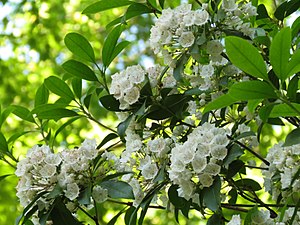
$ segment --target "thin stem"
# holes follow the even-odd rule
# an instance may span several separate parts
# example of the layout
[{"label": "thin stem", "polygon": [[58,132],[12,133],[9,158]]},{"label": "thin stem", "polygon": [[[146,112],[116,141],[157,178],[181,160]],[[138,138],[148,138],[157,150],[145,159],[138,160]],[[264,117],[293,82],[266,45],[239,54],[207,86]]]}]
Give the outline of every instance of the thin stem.
[{"label": "thin stem", "polygon": [[93,199],[95,211],[95,216],[94,220],[96,225],[100,225],[99,222],[98,218],[99,220],[99,215],[98,211],[97,204],[94,198]]},{"label": "thin stem", "polygon": [[86,215],[90,218],[95,221],[96,225],[97,223],[95,220],[95,218],[84,209],[79,205],[78,208]]},{"label": "thin stem", "polygon": [[238,140],[234,140],[234,138],[233,138],[229,135],[226,136],[231,140],[245,149],[251,153],[262,161],[268,166],[270,165],[270,163],[260,155],[254,151],[250,148],[245,145],[239,141]]},{"label": "thin stem", "polygon": [[[15,169],[17,169],[17,167],[11,163],[4,157],[2,158],[1,159],[1,160],[8,164],[10,166]],[[17,161],[16,160],[16,162],[17,162]]]}]

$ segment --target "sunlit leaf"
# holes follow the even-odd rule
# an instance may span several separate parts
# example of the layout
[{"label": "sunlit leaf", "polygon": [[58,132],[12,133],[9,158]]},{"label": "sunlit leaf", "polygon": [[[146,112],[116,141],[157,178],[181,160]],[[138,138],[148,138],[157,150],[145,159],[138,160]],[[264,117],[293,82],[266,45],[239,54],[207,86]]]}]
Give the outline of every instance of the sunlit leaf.
[{"label": "sunlit leaf", "polygon": [[93,49],[90,43],[89,43],[87,39],[80,34],[76,33],[72,32],[74,33],[69,33],[65,36],[64,40],[65,44],[67,47],[72,53],[80,58],[94,63],[95,61],[95,57]]},{"label": "sunlit leaf", "polygon": [[289,77],[299,72],[300,70],[300,62],[299,64],[300,58],[300,49],[299,49],[293,53],[291,57],[291,60],[288,62],[287,67],[285,72],[287,77]]},{"label": "sunlit leaf", "polygon": [[94,3],[90,5],[86,8],[83,11],[84,14],[92,14],[107,10],[109,9],[116,8],[132,4],[133,3],[132,1],[124,0],[103,0]]},{"label": "sunlit leaf", "polygon": [[134,196],[132,188],[128,183],[121,181],[108,180],[100,183],[100,186],[107,189],[109,197],[116,199],[122,198],[127,199],[134,199]]},{"label": "sunlit leaf", "polygon": [[71,110],[62,108],[56,108],[58,109],[54,109],[46,111],[41,112],[37,114],[38,118],[43,119],[52,119],[56,121],[62,118],[71,117],[75,117],[79,115],[75,112]]},{"label": "sunlit leaf", "polygon": [[45,84],[42,84],[38,89],[36,93],[35,100],[35,107],[39,105],[46,104],[48,101],[49,96],[49,92],[47,88],[46,89]]},{"label": "sunlit leaf", "polygon": [[236,66],[245,72],[255,77],[261,78],[267,80],[268,80],[267,70],[266,65],[262,57],[259,53],[257,49],[248,42],[248,41],[238,37],[230,36],[225,38],[225,44],[226,52],[231,62]]},{"label": "sunlit leaf", "polygon": [[30,113],[29,109],[19,105],[13,105],[11,106],[13,109],[12,113],[19,117],[20,118],[26,121],[33,123],[35,122],[31,112]]},{"label": "sunlit leaf", "polygon": [[291,106],[285,103],[281,103],[283,104],[278,104],[274,106],[273,106],[272,110],[269,115],[270,118],[283,117],[287,117],[300,116],[300,104],[295,103],[291,103]]},{"label": "sunlit leaf", "polygon": [[5,137],[1,131],[0,134],[0,152],[7,152],[9,151],[7,142]]},{"label": "sunlit leaf", "polygon": [[212,110],[224,108],[224,107],[229,106],[238,101],[236,100],[238,99],[234,98],[228,94],[225,94],[208,103],[205,108],[203,112],[203,114],[208,112]]},{"label": "sunlit leaf", "polygon": [[283,81],[287,78],[287,75],[286,70],[290,56],[291,40],[291,29],[288,27],[286,27],[276,34],[276,35],[271,43],[269,56],[272,67],[277,77]]},{"label": "sunlit leaf", "polygon": [[283,145],[285,147],[295,145],[300,143],[300,128],[295,128],[297,129],[292,130],[287,136]]}]

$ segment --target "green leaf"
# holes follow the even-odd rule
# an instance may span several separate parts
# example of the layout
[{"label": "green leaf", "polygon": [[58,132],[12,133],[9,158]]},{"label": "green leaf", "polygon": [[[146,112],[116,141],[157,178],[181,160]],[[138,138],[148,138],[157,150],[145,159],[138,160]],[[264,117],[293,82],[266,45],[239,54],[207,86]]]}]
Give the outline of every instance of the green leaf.
[{"label": "green leaf", "polygon": [[82,13],[85,14],[92,14],[96,13],[110,9],[116,8],[132,4],[133,3],[132,1],[124,0],[104,0],[93,3],[86,8],[84,9]]},{"label": "green leaf", "polygon": [[14,114],[20,118],[26,121],[34,123],[35,121],[33,117],[31,112],[26,108],[22,106],[17,105],[13,105],[11,106],[13,109],[12,113]]},{"label": "green leaf", "polygon": [[176,81],[180,81],[182,80],[182,76],[184,68],[185,68],[185,64],[187,61],[187,57],[185,54],[183,55],[178,59],[176,63],[176,67],[174,68],[173,75],[176,80]]},{"label": "green leaf", "polygon": [[109,34],[105,40],[103,45],[102,52],[102,59],[103,63],[106,68],[109,67],[110,63],[112,62],[114,58],[113,57],[116,45],[117,45],[117,42],[121,34],[124,29],[124,27],[121,23],[121,25],[116,26]]},{"label": "green leaf", "polygon": [[39,105],[46,104],[48,101],[49,96],[49,92],[47,88],[46,88],[44,84],[42,84],[38,89],[35,96],[35,107]]},{"label": "green leaf", "polygon": [[159,0],[159,3],[162,9],[164,8],[164,4],[165,0]]},{"label": "green leaf", "polygon": [[109,28],[117,24],[122,23],[122,24],[126,23],[126,21],[134,17],[144,14],[148,13],[152,13],[154,11],[145,5],[140,3],[132,3],[128,8],[126,12],[123,16],[116,19],[109,23],[106,27]]},{"label": "green leaf", "polygon": [[293,23],[291,28],[292,30],[292,39],[296,37],[298,34],[300,30],[300,17],[298,17]]},{"label": "green leaf", "polygon": [[220,225],[224,224],[222,222],[222,215],[221,215],[218,213],[214,213],[208,220],[206,224],[207,225]]},{"label": "green leaf", "polygon": [[297,129],[292,130],[287,136],[283,145],[283,147],[285,147],[295,145],[300,143],[300,128],[295,128]]},{"label": "green leaf", "polygon": [[277,77],[283,81],[287,78],[286,70],[290,56],[291,40],[291,30],[288,26],[276,34],[272,42],[271,43],[269,56],[272,67]]},{"label": "green leaf", "polygon": [[242,178],[244,179],[240,179],[236,181],[235,180],[235,185],[244,190],[249,191],[258,191],[262,189],[259,183],[255,181],[252,179],[246,178]]},{"label": "green leaf", "polygon": [[79,119],[80,118],[82,117],[79,116],[77,117],[72,118],[66,122],[62,123],[64,124],[60,126],[56,131],[54,135],[54,139],[56,138],[59,133],[63,130],[64,130],[64,128],[71,124],[75,121]]},{"label": "green leaf", "polygon": [[274,15],[277,19],[282,21],[287,17],[299,9],[300,5],[300,1],[298,0],[290,0],[292,1],[287,1],[282,3],[276,10],[274,14]]},{"label": "green leaf", "polygon": [[72,32],[74,33],[68,33],[64,39],[65,44],[70,51],[75,55],[82,59],[95,63],[95,57],[93,49],[91,45],[86,38],[81,35],[81,34],[76,33]]},{"label": "green leaf", "polygon": [[87,205],[91,204],[91,200],[92,190],[91,184],[89,184],[88,187],[87,187],[83,190],[80,192],[78,199],[78,202],[83,205]]},{"label": "green leaf", "polygon": [[207,188],[204,188],[203,191],[203,200],[206,206],[211,210],[215,212],[218,210],[221,202],[220,194],[221,186],[221,182],[220,177],[217,176],[214,181],[213,185]]},{"label": "green leaf", "polygon": [[287,78],[299,72],[300,70],[300,62],[299,64],[300,58],[300,49],[297,50],[297,51],[292,54],[291,59],[288,63],[287,65],[286,72],[285,70],[286,76]]},{"label": "green leaf", "polygon": [[117,220],[124,212],[122,209],[119,213],[118,211],[118,214],[113,217],[107,224],[108,225],[115,225],[115,224]]},{"label": "green leaf", "polygon": [[136,209],[134,206],[132,206],[126,210],[124,221],[125,221],[125,225],[136,225],[137,218],[137,214]]},{"label": "green leaf", "polygon": [[228,153],[224,160],[223,161],[223,165],[226,167],[232,162],[242,155],[244,154],[244,152],[240,146],[235,144],[228,150]]},{"label": "green leaf", "polygon": [[97,147],[97,149],[101,149],[102,145],[103,146],[110,141],[118,137],[119,136],[115,133],[111,133],[107,135],[101,142]]},{"label": "green leaf", "polygon": [[51,120],[52,119],[56,121],[62,118],[70,117],[74,117],[79,115],[75,112],[71,110],[63,108],[56,108],[58,109],[54,109],[37,113],[38,118],[41,119],[47,119]]},{"label": "green leaf", "polygon": [[229,106],[238,101],[234,98],[228,94],[225,94],[212,101],[207,104],[203,112],[203,114],[204,114],[212,110],[219,109]]},{"label": "green leaf", "polygon": [[134,115],[129,115],[131,116],[128,116],[126,120],[120,123],[117,128],[117,131],[121,139],[124,139],[125,135],[125,133],[130,123],[133,116]]},{"label": "green leaf", "polygon": [[8,145],[5,137],[1,131],[0,133],[0,152],[3,152],[4,153],[9,151]]},{"label": "green leaf", "polygon": [[170,201],[176,208],[181,209],[185,207],[187,204],[188,206],[188,201],[184,198],[179,196],[178,193],[177,188],[178,190],[178,185],[171,185],[171,186],[168,190],[168,197]]},{"label": "green leaf", "polygon": [[32,131],[20,131],[22,132],[17,132],[15,133],[11,136],[10,137],[7,142],[9,145],[9,143],[13,143],[15,141],[20,137],[31,132],[34,132]]},{"label": "green leaf", "polygon": [[50,214],[51,220],[52,218],[53,225],[68,225],[66,224],[75,225],[82,225],[72,214],[67,208],[64,204],[60,198],[56,198],[55,203],[54,201],[54,206]]},{"label": "green leaf", "polygon": [[234,160],[236,161],[231,162],[229,166],[227,174],[226,173],[226,178],[229,179],[236,175],[242,168],[244,168],[245,163],[243,161],[239,160]]},{"label": "green leaf", "polygon": [[292,109],[288,104],[282,103],[283,104],[278,104],[274,106],[273,107],[271,112],[270,113],[269,118],[283,117],[287,117],[300,116],[300,104],[295,103],[291,103],[291,104],[293,107]]},{"label": "green leaf", "polygon": [[63,98],[64,98],[69,101],[74,100],[74,96],[73,93],[69,87],[64,81],[59,78],[55,76],[51,76],[46,79],[45,79],[44,83],[47,88],[48,89],[55,94]]},{"label": "green leaf", "polygon": [[75,95],[78,99],[81,99],[82,95],[82,80],[76,77],[75,76],[72,80],[71,84],[72,86],[73,91]]},{"label": "green leaf", "polygon": [[229,191],[228,195],[232,198],[229,199],[228,203],[234,205],[232,204],[236,204],[237,199],[238,195],[237,190],[234,188],[233,188]]},{"label": "green leaf", "polygon": [[231,97],[236,99],[237,100],[245,100],[260,99],[277,98],[277,96],[272,86],[265,82],[257,80],[253,80],[255,81],[248,81],[236,83],[231,86],[228,93]]},{"label": "green leaf", "polygon": [[92,81],[98,81],[98,79],[92,69],[86,65],[78,61],[74,60],[69,60],[62,64],[62,66],[64,70],[72,75],[77,77],[81,79]]},{"label": "green leaf", "polygon": [[119,108],[120,104],[118,100],[113,97],[115,96],[111,95],[105,95],[107,96],[103,96],[99,99],[104,108],[105,108],[110,111],[122,111]]},{"label": "green leaf", "polygon": [[231,62],[236,66],[245,72],[255,77],[261,78],[267,80],[268,80],[267,70],[266,65],[262,57],[259,53],[258,50],[247,41],[241,38],[232,36],[230,36],[225,38],[225,44],[226,52]]},{"label": "green leaf", "polygon": [[132,188],[128,183],[121,181],[108,180],[100,183],[100,186],[107,189],[109,197],[113,198],[114,199],[122,198],[127,199],[134,199],[134,196]]},{"label": "green leaf", "polygon": [[130,43],[129,41],[122,41],[116,45],[113,51],[111,58],[112,60],[116,58],[122,50],[126,48]]},{"label": "green leaf", "polygon": [[[290,101],[296,101],[297,97],[298,86],[299,78],[298,76],[294,76],[289,82],[287,91],[287,95]],[[299,59],[300,61],[300,58]]]}]

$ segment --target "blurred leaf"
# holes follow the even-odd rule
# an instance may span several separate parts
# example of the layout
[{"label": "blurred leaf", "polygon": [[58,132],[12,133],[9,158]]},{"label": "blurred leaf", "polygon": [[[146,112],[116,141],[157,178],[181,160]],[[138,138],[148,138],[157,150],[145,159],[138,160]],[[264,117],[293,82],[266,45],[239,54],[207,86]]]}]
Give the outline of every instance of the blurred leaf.
[{"label": "blurred leaf", "polygon": [[78,61],[74,60],[69,60],[62,64],[63,69],[72,75],[78,77],[78,78],[90,81],[98,81],[98,79],[92,69],[86,65]]},{"label": "blurred leaf", "polygon": [[248,81],[236,83],[231,86],[228,93],[231,97],[236,99],[237,100],[245,100],[260,99],[277,98],[277,96],[272,86],[265,82],[257,80],[253,80],[255,81]]},{"label": "blurred leaf", "polygon": [[212,110],[220,109],[225,107],[228,106],[232,105],[233,103],[237,102],[236,98],[234,98],[230,95],[229,94],[225,94],[210,102],[206,105],[204,110],[203,113],[204,114]]},{"label": "blurred leaf", "polygon": [[35,121],[33,117],[31,112],[26,108],[22,106],[17,105],[13,105],[11,106],[13,109],[12,113],[19,117],[20,118],[24,120],[29,122],[34,123]]},{"label": "blurred leaf", "polygon": [[262,57],[259,53],[257,49],[248,42],[248,41],[238,37],[230,36],[225,38],[225,44],[226,52],[231,62],[236,66],[245,72],[255,77],[261,78],[265,80],[268,80],[267,70],[266,65]]},{"label": "blurred leaf", "polygon": [[203,200],[206,206],[211,210],[215,212],[219,209],[221,201],[220,195],[221,187],[221,181],[219,176],[215,177],[214,183],[209,187],[203,189]]},{"label": "blurred leaf", "polygon": [[12,106],[8,106],[10,107],[5,108],[0,115],[0,129],[1,127],[7,118],[10,114],[11,113],[14,111],[14,107]]},{"label": "blurred leaf", "polygon": [[116,223],[118,218],[124,213],[124,210],[122,210],[118,212],[119,213],[115,215],[107,224],[108,225],[115,225],[115,223]]},{"label": "blurred leaf", "polygon": [[287,95],[291,102],[292,101],[296,101],[297,94],[298,88],[299,77],[298,76],[294,76],[289,82],[287,91]]},{"label": "blurred leaf", "polygon": [[188,58],[187,57],[185,54],[183,55],[178,59],[176,63],[176,67],[174,68],[173,75],[176,80],[176,81],[180,81],[182,80],[182,76],[184,68]]},{"label": "blurred leaf", "polygon": [[162,9],[164,8],[164,4],[165,0],[159,0],[159,3]]},{"label": "blurred leaf", "polygon": [[102,145],[103,146],[110,141],[114,139],[120,137],[115,133],[111,133],[107,135],[101,142],[97,147],[97,149],[101,149]]},{"label": "blurred leaf", "polygon": [[46,89],[44,82],[38,89],[36,93],[35,100],[35,107],[39,105],[46,104],[48,101],[49,96],[49,92],[47,88]]},{"label": "blurred leaf", "polygon": [[266,8],[264,4],[259,4],[261,5],[258,5],[257,9],[257,13],[258,15],[256,16],[256,20],[262,19],[269,18],[269,16]]},{"label": "blurred leaf", "polygon": [[11,176],[13,174],[8,174],[0,176],[0,182],[6,178],[7,177]]},{"label": "blurred leaf", "polygon": [[132,4],[133,3],[132,1],[124,0],[104,0],[93,3],[86,8],[84,9],[82,13],[85,14],[92,14],[96,13],[110,9],[116,8]]},{"label": "blurred leaf", "polygon": [[51,76],[47,78],[46,78],[44,82],[44,83],[47,88],[48,89],[55,94],[69,101],[74,100],[74,96],[73,93],[69,87],[64,81],[59,78],[55,76]]},{"label": "blurred leaf", "polygon": [[236,161],[233,161],[229,164],[228,171],[226,175],[226,178],[229,179],[236,175],[242,168],[244,168],[245,163],[243,161],[239,160],[234,160]]},{"label": "blurred leaf", "polygon": [[126,131],[130,123],[133,116],[134,115],[130,115],[126,120],[120,123],[119,124],[117,128],[117,131],[120,137],[120,138],[124,140],[125,134]]},{"label": "blurred leaf", "polygon": [[4,152],[4,153],[9,151],[8,145],[5,137],[1,131],[0,133],[0,152]]},{"label": "blurred leaf", "polygon": [[7,143],[10,144],[8,143],[13,143],[15,141],[20,137],[31,132],[34,132],[32,131],[20,131],[22,132],[17,132],[12,135],[8,140]]},{"label": "blurred leaf", "polygon": [[286,73],[286,71],[288,63],[290,57],[291,39],[291,30],[288,26],[276,34],[272,42],[271,43],[269,56],[272,67],[277,77],[283,81],[288,77]]},{"label": "blurred leaf", "polygon": [[300,30],[300,18],[298,15],[298,17],[293,23],[291,29],[292,27],[292,39],[296,37],[298,34]]},{"label": "blurred leaf", "polygon": [[300,1],[298,0],[290,0],[292,1],[288,1],[284,2],[279,6],[277,8],[274,14],[274,15],[277,19],[282,21],[287,17],[299,9],[300,5]]},{"label": "blurred leaf", "polygon": [[71,118],[71,119],[65,122],[55,131],[54,138],[55,139],[60,132],[66,127],[71,124],[75,121],[79,119],[80,118],[82,117],[79,116],[77,117]]},{"label": "blurred leaf", "polygon": [[118,100],[112,95],[106,95],[104,96],[103,96],[99,99],[104,108],[105,108],[110,111],[122,111],[119,108],[120,104]]},{"label": "blurred leaf", "polygon": [[283,147],[286,147],[298,144],[300,143],[300,128],[295,128],[297,129],[292,130],[287,136],[283,145]]},{"label": "blurred leaf", "polygon": [[240,179],[236,181],[235,180],[235,185],[240,188],[247,191],[258,191],[262,189],[259,183],[255,181],[252,179],[246,178],[242,178],[244,179]]},{"label": "blurred leaf", "polygon": [[81,34],[76,33],[72,32],[74,33],[69,33],[65,36],[64,40],[65,44],[70,51],[75,55],[82,59],[86,60],[90,62],[95,63],[95,58],[94,51],[91,45],[86,38],[81,35]]},{"label": "blurred leaf", "polygon": [[132,206],[126,210],[125,217],[124,216],[125,225],[136,225],[137,218],[136,209],[134,206]]},{"label": "blurred leaf", "polygon": [[87,205],[91,204],[92,188],[90,183],[88,186],[89,187],[87,187],[83,190],[80,192],[78,199],[78,202],[83,205]]},{"label": "blurred leaf", "polygon": [[127,199],[134,199],[134,196],[132,188],[128,183],[121,181],[108,180],[100,183],[101,184],[99,185],[108,190],[108,196],[114,199],[122,198]]},{"label": "blurred leaf", "polygon": [[228,150],[228,153],[224,160],[223,161],[223,165],[226,167],[232,162],[245,153],[244,152],[243,150],[239,145],[235,144]]},{"label": "blurred leaf", "polygon": [[130,43],[129,41],[122,41],[116,45],[113,51],[111,58],[112,60],[116,58],[122,50],[126,48]]},{"label": "blurred leaf", "polygon": [[187,204],[188,206],[188,201],[184,198],[179,196],[178,193],[177,188],[178,190],[178,185],[171,185],[169,189],[168,190],[168,196],[170,201],[176,208],[180,209],[186,206]]},{"label": "blurred leaf", "polygon": [[119,172],[105,176],[102,180],[102,181],[106,181],[111,180],[115,178],[120,177],[127,174],[134,174],[133,172],[129,171],[125,171],[123,172]]},{"label": "blurred leaf", "polygon": [[234,188],[233,188],[229,191],[228,195],[231,197],[228,202],[230,204],[236,204],[237,199],[238,195],[237,190]]},{"label": "blurred leaf", "polygon": [[291,57],[291,60],[288,62],[287,67],[285,72],[287,77],[289,77],[299,72],[300,70],[300,63],[299,65],[300,57],[300,49],[299,49],[293,53]]}]

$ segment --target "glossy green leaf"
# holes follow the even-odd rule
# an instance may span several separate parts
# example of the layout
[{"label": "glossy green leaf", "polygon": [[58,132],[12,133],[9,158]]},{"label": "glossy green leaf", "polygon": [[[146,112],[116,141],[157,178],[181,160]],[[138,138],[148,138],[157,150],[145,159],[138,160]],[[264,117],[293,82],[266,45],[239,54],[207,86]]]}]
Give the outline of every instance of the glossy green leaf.
[{"label": "glossy green leaf", "polygon": [[212,101],[207,104],[203,112],[203,114],[208,112],[212,110],[220,109],[231,105],[236,102],[237,102],[236,98],[234,98],[228,94],[225,94]]},{"label": "glossy green leaf", "polygon": [[56,121],[62,118],[70,117],[74,117],[79,115],[75,112],[71,110],[62,108],[56,108],[58,109],[54,109],[46,111],[41,112],[37,114],[38,118],[41,119],[52,119]]},{"label": "glossy green leaf", "polygon": [[287,17],[299,9],[300,5],[300,1],[298,0],[292,0],[290,1],[286,1],[282,3],[282,4],[278,6],[274,14],[274,15],[277,19],[282,21]]},{"label": "glossy green leaf", "polygon": [[291,30],[289,27],[285,27],[287,28],[283,28],[280,32],[278,32],[271,43],[269,56],[272,67],[277,77],[283,81],[287,78],[286,70],[290,56],[291,40]]},{"label": "glossy green leaf", "polygon": [[73,93],[69,87],[64,81],[59,78],[55,76],[51,76],[47,78],[46,78],[44,82],[44,83],[47,88],[48,89],[55,94],[69,101],[74,100],[74,96]]},{"label": "glossy green leaf", "polygon": [[73,225],[82,225],[72,214],[67,208],[64,204],[62,200],[60,198],[56,198],[55,203],[54,201],[54,206],[50,214],[51,219],[53,223],[53,225],[64,225],[68,224]]},{"label": "glossy green leaf", "polygon": [[122,111],[119,108],[120,104],[118,100],[113,97],[115,96],[111,95],[106,95],[104,96],[103,96],[99,99],[104,108],[105,108],[110,111]]},{"label": "glossy green leaf", "polygon": [[220,195],[221,187],[221,182],[220,177],[215,177],[215,179],[213,185],[209,187],[203,189],[203,200],[206,206],[211,210],[215,212],[219,209],[221,201]]},{"label": "glossy green leaf", "polygon": [[128,183],[121,181],[108,180],[100,183],[100,186],[107,189],[109,197],[114,198],[112,199],[117,199],[121,198],[126,199],[134,199],[134,196],[132,188]]},{"label": "glossy green leaf", "polygon": [[299,49],[293,53],[291,57],[291,59],[287,65],[286,71],[285,72],[287,77],[289,77],[299,72],[300,70],[300,49]]},{"label": "glossy green leaf", "polygon": [[283,117],[287,117],[300,116],[300,104],[295,103],[291,103],[291,104],[293,107],[293,108],[287,104],[283,103],[281,104],[275,105],[272,109],[269,116],[270,118]]},{"label": "glossy green leaf", "polygon": [[122,41],[116,45],[113,51],[111,58],[112,60],[116,58],[122,51],[123,50],[131,43],[128,41]]},{"label": "glossy green leaf", "polygon": [[131,121],[133,116],[131,114],[128,118],[127,116],[127,119],[119,124],[117,128],[117,131],[121,139],[124,139],[125,135],[125,133]]},{"label": "glossy green leaf", "polygon": [[26,121],[34,123],[35,122],[31,112],[26,108],[22,106],[18,105],[13,105],[11,106],[13,109],[12,113],[14,114],[20,118]]},{"label": "glossy green leaf", "polygon": [[91,204],[92,188],[90,183],[88,186],[88,188],[87,186],[84,190],[83,189],[80,193],[78,197],[78,202],[83,205],[87,205]]},{"label": "glossy green leaf", "polygon": [[240,179],[236,181],[235,180],[235,185],[242,189],[248,191],[246,190],[251,191],[258,191],[262,189],[259,183],[252,179],[246,178],[242,178],[244,179]]},{"label": "glossy green leaf", "polygon": [[229,166],[228,169],[228,171],[226,175],[226,178],[229,179],[236,175],[240,170],[244,168],[245,163],[243,161],[239,160],[234,160],[236,161],[232,161]]},{"label": "glossy green leaf", "polygon": [[145,5],[140,3],[132,3],[128,8],[126,12],[123,16],[116,19],[109,23],[106,27],[109,28],[117,24],[121,23],[123,24],[128,20],[134,17],[142,15],[142,14],[151,13],[154,11]]},{"label": "glossy green leaf", "polygon": [[38,89],[35,96],[35,107],[39,105],[46,104],[48,101],[49,96],[49,92],[47,88],[46,88],[44,84],[42,84]]},{"label": "glossy green leaf", "polygon": [[102,52],[102,60],[105,67],[107,68],[110,64],[114,58],[113,57],[117,42],[121,34],[124,29],[124,26],[122,25],[118,25],[111,31],[105,40],[103,45]]},{"label": "glossy green leaf", "polygon": [[93,3],[86,8],[84,9],[82,13],[85,14],[92,14],[104,11],[106,10],[120,7],[132,4],[133,3],[132,1],[124,0],[104,0]]},{"label": "glossy green leaf", "polygon": [[1,131],[0,133],[0,152],[4,152],[4,153],[9,151],[7,142],[5,137]]},{"label": "glossy green leaf", "polygon": [[293,23],[291,28],[292,30],[292,39],[297,36],[300,31],[300,18],[298,15],[298,17]]},{"label": "glossy green leaf", "polygon": [[267,69],[264,61],[262,57],[256,48],[249,43],[248,41],[238,37],[230,36],[225,38],[225,44],[226,52],[231,62],[236,66],[245,72],[255,77],[261,78],[267,80],[268,80]]},{"label": "glossy green leaf", "polygon": [[81,79],[92,81],[98,81],[98,79],[92,69],[86,65],[78,61],[74,60],[69,60],[62,64],[62,66],[64,70],[72,75],[77,77]]},{"label": "glossy green leaf", "polygon": [[239,157],[244,154],[244,152],[239,145],[235,144],[228,150],[228,153],[226,157],[223,161],[223,165],[226,167],[235,160]]},{"label": "glossy green leaf", "polygon": [[81,99],[82,95],[82,80],[76,77],[74,77],[71,82],[72,88],[75,95],[78,99]]},{"label": "glossy green leaf", "polygon": [[220,214],[216,213],[214,213],[207,221],[206,225],[221,225],[222,223],[222,216]]},{"label": "glossy green leaf", "polygon": [[298,76],[294,76],[289,82],[287,91],[287,95],[290,101],[295,102],[297,99],[297,94],[298,88],[299,78]]},{"label": "glossy green leaf", "polygon": [[131,207],[127,209],[125,215],[124,219],[125,225],[136,225],[137,218],[137,214],[136,209],[134,206],[131,206]]},{"label": "glossy green leaf", "polygon": [[81,34],[76,33],[72,32],[74,33],[69,33],[65,36],[64,40],[65,44],[70,51],[75,55],[82,59],[86,60],[90,62],[95,62],[95,58],[94,51],[91,45],[86,38],[81,35]]},{"label": "glossy green leaf", "polygon": [[178,193],[178,185],[171,185],[171,186],[168,190],[168,196],[170,201],[176,208],[180,209],[184,207],[188,204],[188,201],[184,198],[179,196]]},{"label": "glossy green leaf", "polygon": [[228,93],[231,97],[236,99],[237,100],[245,100],[260,99],[277,98],[277,96],[272,86],[265,82],[257,80],[253,80],[255,81],[248,81],[236,83],[231,86]]},{"label": "glossy green leaf", "polygon": [[115,133],[111,133],[107,135],[101,142],[97,147],[97,149],[101,149],[102,145],[103,146],[110,141],[118,137],[119,136]]},{"label": "glossy green leaf", "polygon": [[78,117],[74,117],[69,120],[65,122],[55,131],[54,138],[55,139],[59,133],[63,130],[68,126],[80,118],[81,118],[79,115]]},{"label": "glossy green leaf", "polygon": [[297,129],[292,130],[287,136],[285,140],[285,143],[282,145],[285,147],[295,145],[300,143],[300,128],[295,128]]}]

